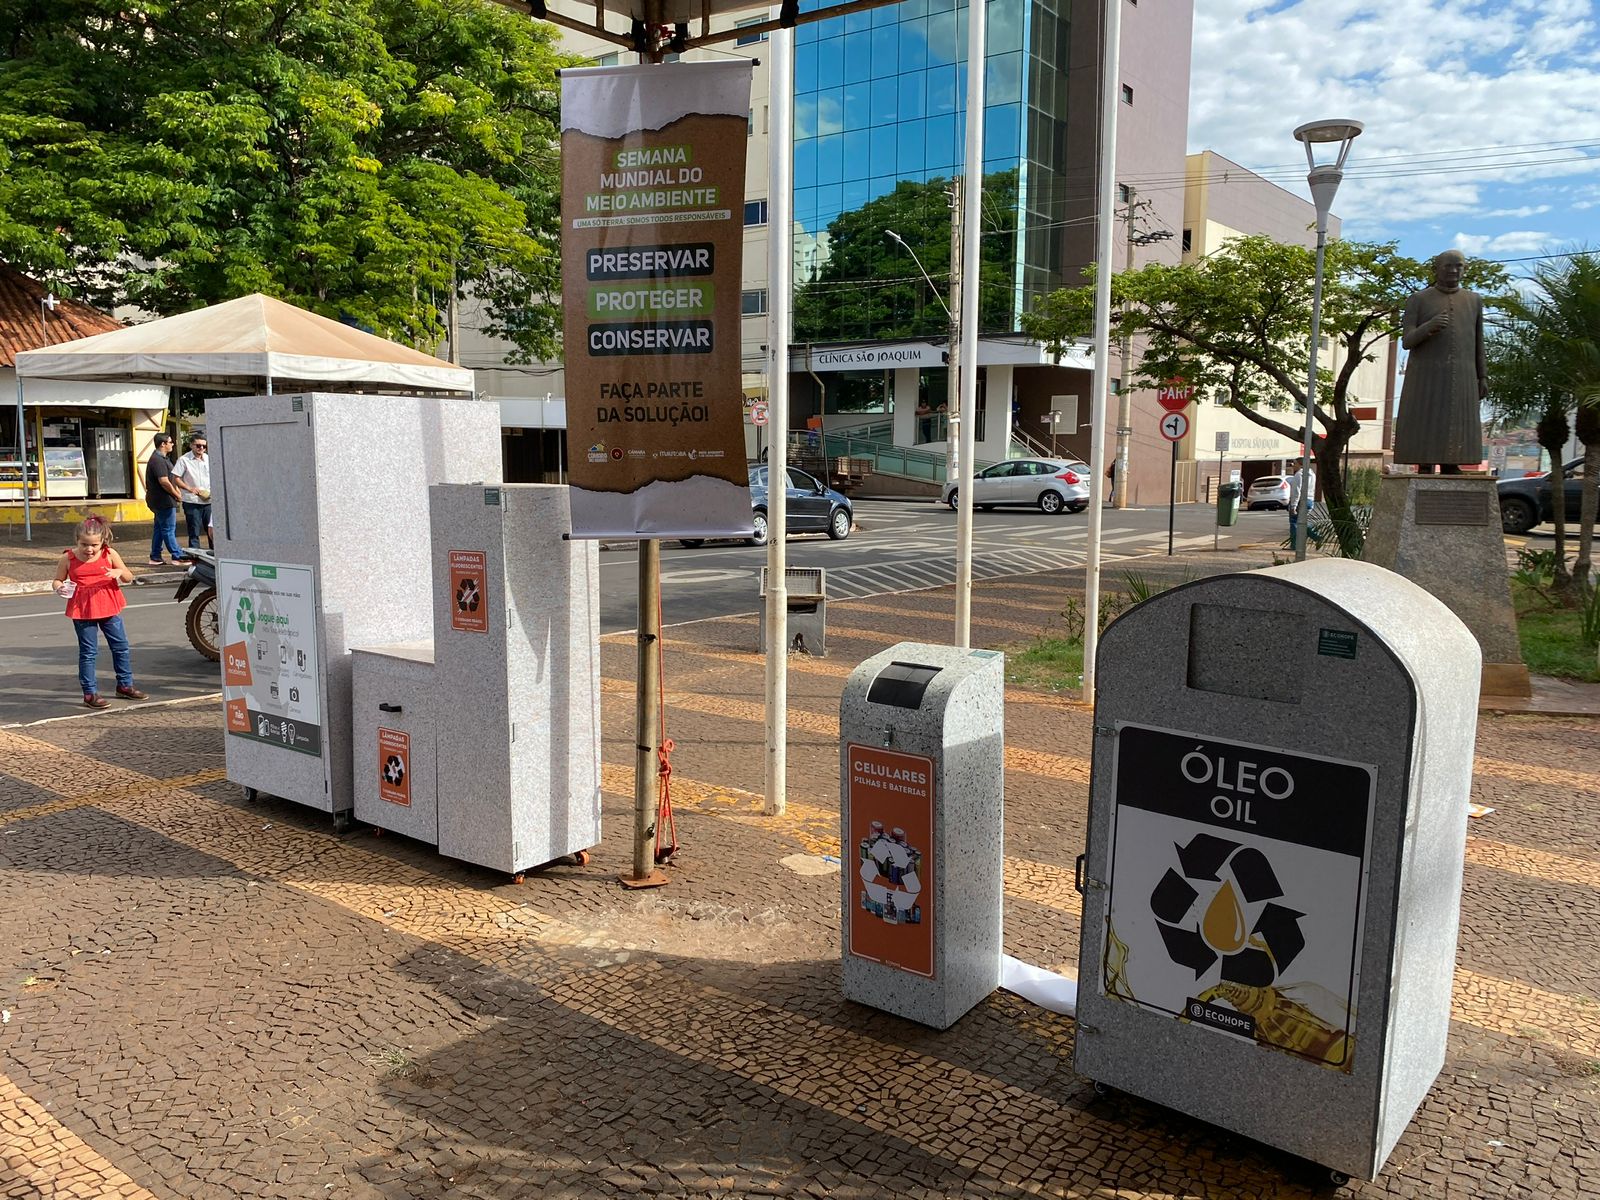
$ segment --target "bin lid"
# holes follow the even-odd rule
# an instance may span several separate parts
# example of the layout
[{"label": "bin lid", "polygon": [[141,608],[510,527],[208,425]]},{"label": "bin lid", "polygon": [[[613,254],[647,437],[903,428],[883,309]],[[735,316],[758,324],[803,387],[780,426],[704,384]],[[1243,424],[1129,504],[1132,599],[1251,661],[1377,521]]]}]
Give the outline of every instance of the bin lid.
[{"label": "bin lid", "polygon": [[889,664],[875,677],[866,694],[869,703],[912,709],[920,708],[926,689],[942,668],[896,661]]}]

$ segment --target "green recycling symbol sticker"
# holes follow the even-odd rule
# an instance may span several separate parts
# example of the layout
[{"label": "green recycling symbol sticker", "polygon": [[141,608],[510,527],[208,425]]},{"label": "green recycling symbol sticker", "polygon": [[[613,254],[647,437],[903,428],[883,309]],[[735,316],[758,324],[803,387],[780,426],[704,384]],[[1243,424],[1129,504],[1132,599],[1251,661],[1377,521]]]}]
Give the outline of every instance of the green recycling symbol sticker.
[{"label": "green recycling symbol sticker", "polygon": [[240,597],[236,618],[237,625],[241,632],[247,634],[252,633],[255,627],[255,618],[252,601],[248,596]]}]

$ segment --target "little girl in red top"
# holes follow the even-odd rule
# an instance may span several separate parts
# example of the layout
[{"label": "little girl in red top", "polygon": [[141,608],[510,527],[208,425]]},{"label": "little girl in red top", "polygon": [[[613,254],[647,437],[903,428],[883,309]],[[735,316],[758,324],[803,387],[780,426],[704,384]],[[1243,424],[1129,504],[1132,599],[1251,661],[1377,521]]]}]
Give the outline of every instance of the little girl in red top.
[{"label": "little girl in red top", "polygon": [[129,645],[119,614],[126,604],[120,585],[133,582],[133,576],[111,545],[113,537],[107,522],[92,515],[77,526],[74,548],[65,551],[54,580],[57,594],[67,599],[66,615],[73,620],[79,645],[79,676],[85,705],[97,709],[108,707],[108,702],[97,693],[96,666],[99,633],[103,633],[112,655],[117,682],[116,695],[129,699],[144,700],[148,695],[134,686]]}]

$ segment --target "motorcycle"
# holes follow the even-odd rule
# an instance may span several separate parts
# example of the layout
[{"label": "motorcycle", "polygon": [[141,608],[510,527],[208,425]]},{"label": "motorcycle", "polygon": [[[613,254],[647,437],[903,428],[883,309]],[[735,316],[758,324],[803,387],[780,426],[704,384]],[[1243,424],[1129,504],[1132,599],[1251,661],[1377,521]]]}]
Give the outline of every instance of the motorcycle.
[{"label": "motorcycle", "polygon": [[192,560],[173,598],[180,603],[192,595],[185,619],[186,632],[191,645],[203,656],[213,662],[220,661],[220,637],[215,558],[212,552],[191,547],[186,553]]}]

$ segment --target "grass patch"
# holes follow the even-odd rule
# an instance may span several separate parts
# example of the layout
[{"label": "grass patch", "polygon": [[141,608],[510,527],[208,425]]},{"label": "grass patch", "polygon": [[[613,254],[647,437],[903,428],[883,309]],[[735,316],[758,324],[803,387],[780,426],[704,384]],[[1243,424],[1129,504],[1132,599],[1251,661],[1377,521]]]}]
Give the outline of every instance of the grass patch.
[{"label": "grass patch", "polygon": [[1053,691],[1077,690],[1081,686],[1083,669],[1083,645],[1081,639],[1041,638],[1026,646],[1006,648],[1006,675],[1007,683]]},{"label": "grass patch", "polygon": [[368,1065],[382,1069],[386,1077],[407,1080],[420,1085],[425,1085],[432,1081],[432,1075],[427,1069],[417,1062],[402,1048],[392,1047],[367,1055],[365,1060]]},{"label": "grass patch", "polygon": [[1576,608],[1559,608],[1539,588],[1513,578],[1510,593],[1517,615],[1517,634],[1522,640],[1522,659],[1534,675],[1552,675],[1588,683],[1600,683],[1600,669],[1595,662],[1595,648],[1584,640],[1584,613]]}]

